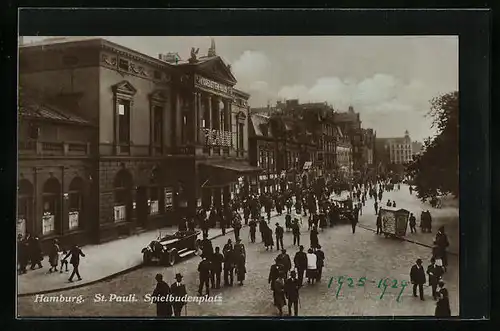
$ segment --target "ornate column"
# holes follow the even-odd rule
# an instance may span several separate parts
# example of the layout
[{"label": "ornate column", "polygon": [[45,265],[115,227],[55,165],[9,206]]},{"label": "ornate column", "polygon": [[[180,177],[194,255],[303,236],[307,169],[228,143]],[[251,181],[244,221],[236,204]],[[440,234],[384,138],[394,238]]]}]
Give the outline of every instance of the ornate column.
[{"label": "ornate column", "polygon": [[196,100],[198,107],[198,120],[199,118],[198,127],[198,143],[200,144],[204,144],[204,135],[203,131],[204,127],[203,121],[205,120],[206,122],[205,115],[205,107],[203,104],[202,98],[202,94],[198,91]]},{"label": "ornate column", "polygon": [[218,97],[216,98],[215,99],[216,115],[217,121],[215,127],[215,129],[220,131],[221,129],[221,115],[220,102],[220,98]]},{"label": "ornate column", "polygon": [[193,114],[192,119],[192,130],[193,128],[192,135],[193,143],[197,143],[199,138],[199,134],[200,120],[199,121],[200,115],[200,111],[198,101],[198,97],[199,93],[197,92],[193,92],[192,101],[192,110]]},{"label": "ornate column", "polygon": [[208,97],[207,95],[208,107],[209,119],[209,123],[208,127],[209,129],[213,129],[214,127],[213,123],[212,108],[212,99],[210,95]]}]

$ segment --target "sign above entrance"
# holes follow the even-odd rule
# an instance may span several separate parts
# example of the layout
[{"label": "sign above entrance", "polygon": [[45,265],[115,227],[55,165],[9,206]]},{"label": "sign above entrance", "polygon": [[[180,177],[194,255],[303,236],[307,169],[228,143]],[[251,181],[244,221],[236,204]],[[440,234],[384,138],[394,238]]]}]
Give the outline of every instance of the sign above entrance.
[{"label": "sign above entrance", "polygon": [[230,95],[232,94],[232,90],[230,86],[224,85],[199,75],[195,75],[195,83],[199,86],[203,87],[208,88],[215,91]]}]

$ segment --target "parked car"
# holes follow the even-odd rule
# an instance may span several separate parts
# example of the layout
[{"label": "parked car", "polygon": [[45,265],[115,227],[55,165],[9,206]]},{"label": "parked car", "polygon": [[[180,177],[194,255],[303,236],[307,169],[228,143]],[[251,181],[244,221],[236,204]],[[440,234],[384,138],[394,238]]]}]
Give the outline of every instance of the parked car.
[{"label": "parked car", "polygon": [[202,232],[194,230],[196,231],[179,231],[173,234],[168,234],[150,242],[148,246],[142,249],[143,259],[144,265],[148,265],[156,262],[160,264],[160,265],[171,266],[183,258],[196,254],[197,250],[197,243],[198,235]]}]

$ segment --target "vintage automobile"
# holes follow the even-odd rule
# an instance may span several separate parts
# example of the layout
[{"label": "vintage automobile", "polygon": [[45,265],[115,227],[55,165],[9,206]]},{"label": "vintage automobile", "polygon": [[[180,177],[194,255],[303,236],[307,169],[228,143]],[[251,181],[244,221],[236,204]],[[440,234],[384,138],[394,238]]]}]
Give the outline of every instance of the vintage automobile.
[{"label": "vintage automobile", "polygon": [[179,231],[173,234],[168,234],[162,237],[160,235],[157,239],[152,241],[148,246],[142,249],[143,259],[143,264],[148,265],[156,262],[162,265],[168,266],[172,266],[181,259],[196,254],[197,250],[198,236],[201,231]]},{"label": "vintage automobile", "polygon": [[339,198],[334,198],[333,201],[337,206],[339,206],[338,210],[339,212],[339,222],[342,223],[349,223],[354,211],[353,209],[353,205],[352,200],[346,197],[341,197]]},{"label": "vintage automobile", "polygon": [[400,208],[388,207],[382,207],[379,211],[381,216],[382,226],[382,232],[386,238],[390,236],[391,237],[402,237],[406,235],[406,234],[410,213],[408,210]]}]

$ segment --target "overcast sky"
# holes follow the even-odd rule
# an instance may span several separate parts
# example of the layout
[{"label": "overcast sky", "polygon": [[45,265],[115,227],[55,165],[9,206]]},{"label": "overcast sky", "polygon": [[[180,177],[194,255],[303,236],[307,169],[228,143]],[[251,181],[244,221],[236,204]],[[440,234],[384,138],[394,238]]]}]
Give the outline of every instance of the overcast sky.
[{"label": "overcast sky", "polygon": [[[351,104],[361,115],[362,127],[376,129],[378,137],[402,136],[407,128],[413,140],[421,140],[433,134],[430,124],[430,119],[425,117],[432,97],[458,89],[458,37],[452,36],[375,36],[261,37],[228,37],[214,36],[217,53],[232,65],[233,72],[238,81],[237,87],[251,94],[250,103],[251,107],[261,107],[279,100],[297,98],[302,102],[315,101],[326,101],[338,110],[345,111]],[[104,38],[157,58],[159,53],[178,52],[182,59],[188,59],[192,47],[200,48],[200,54],[205,54],[210,46],[210,36],[171,37],[123,37]],[[24,37],[25,42],[42,39],[44,37]]]}]

